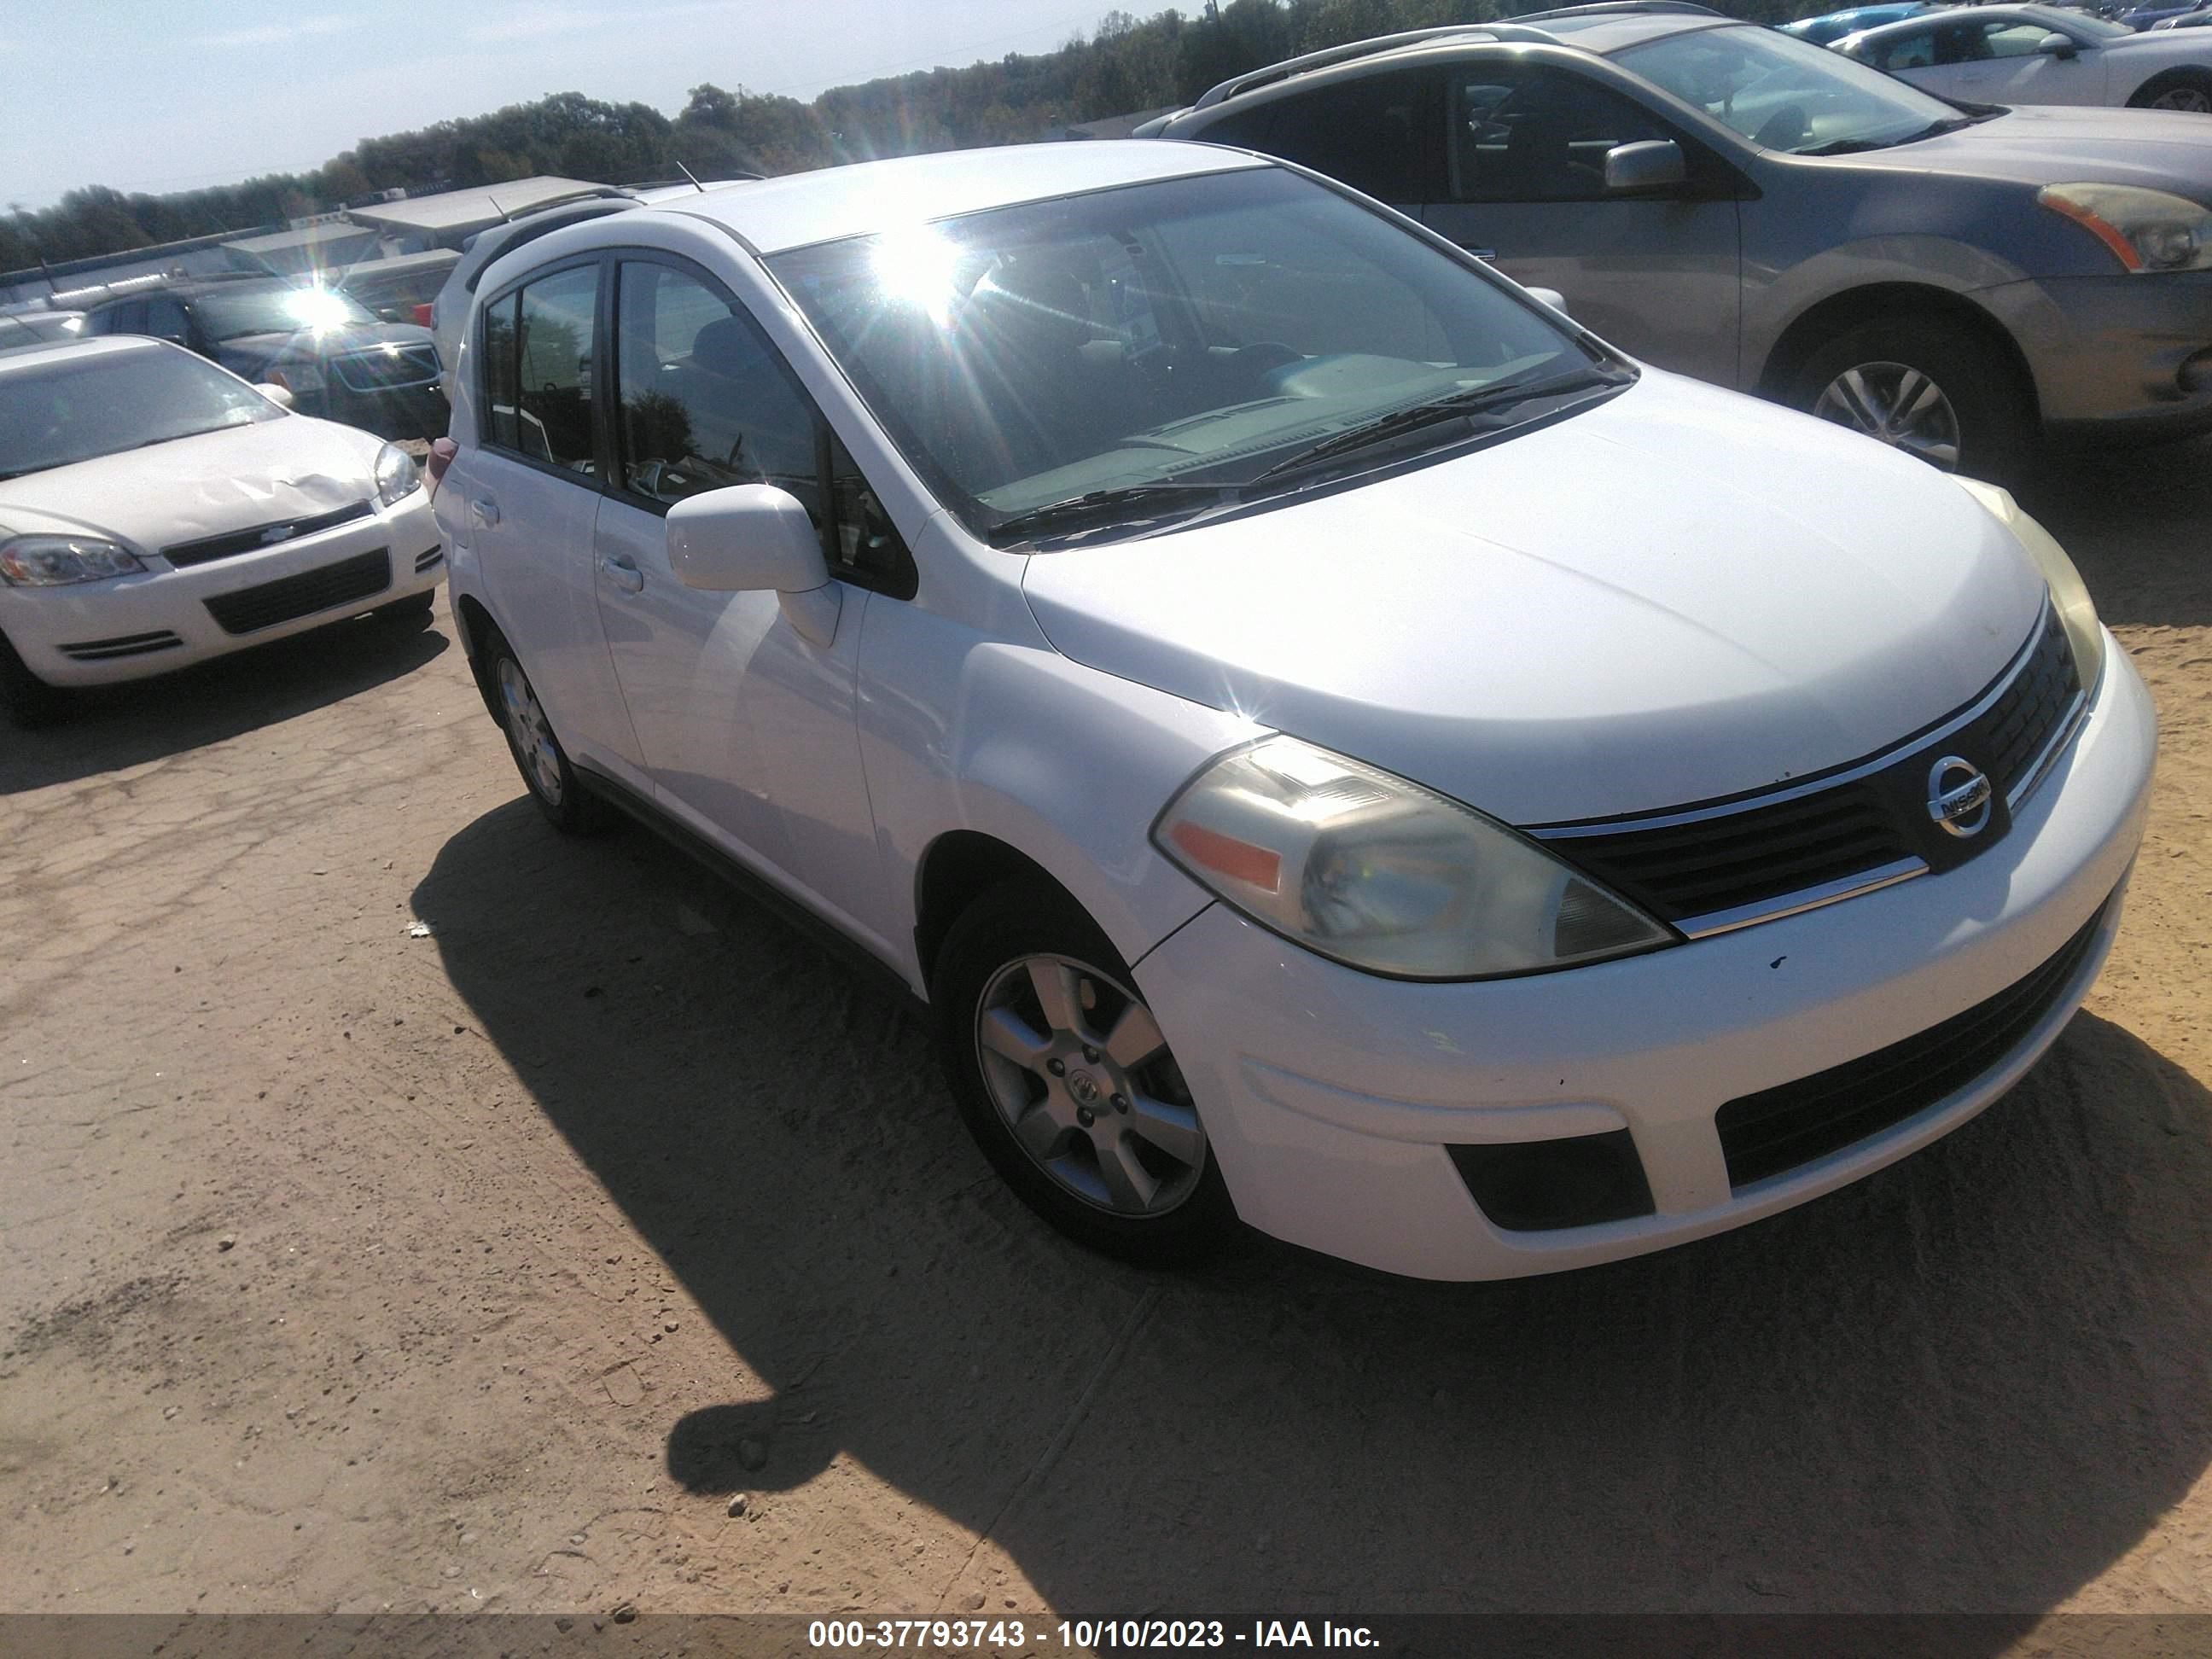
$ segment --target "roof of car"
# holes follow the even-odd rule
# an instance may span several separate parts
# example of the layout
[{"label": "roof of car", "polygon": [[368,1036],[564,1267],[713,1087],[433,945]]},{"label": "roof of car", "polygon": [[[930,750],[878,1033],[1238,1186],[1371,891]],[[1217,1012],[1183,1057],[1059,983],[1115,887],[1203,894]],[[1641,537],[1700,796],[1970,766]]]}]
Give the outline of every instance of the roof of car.
[{"label": "roof of car", "polygon": [[114,336],[27,344],[0,349],[0,374],[48,363],[57,358],[75,355],[86,357],[156,350],[182,349],[150,337],[134,336]]},{"label": "roof of car", "polygon": [[641,212],[689,215],[721,225],[763,255],[998,207],[1164,179],[1271,165],[1260,158],[1213,147],[1180,143],[1131,140],[1089,143],[1043,143],[908,156],[750,181],[674,199]]}]

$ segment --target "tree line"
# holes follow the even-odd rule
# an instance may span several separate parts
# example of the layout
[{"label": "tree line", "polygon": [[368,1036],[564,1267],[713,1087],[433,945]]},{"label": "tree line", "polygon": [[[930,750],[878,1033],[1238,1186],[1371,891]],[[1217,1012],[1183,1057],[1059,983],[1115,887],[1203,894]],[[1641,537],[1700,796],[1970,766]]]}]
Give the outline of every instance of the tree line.
[{"label": "tree line", "polygon": [[[69,191],[53,207],[0,220],[0,270],[104,254],[184,238],[250,229],[357,204],[394,186],[413,192],[477,186],[545,173],[610,184],[674,179],[684,167],[701,179],[799,171],[854,160],[1042,139],[1070,125],[1190,101],[1220,80],[1301,52],[1401,29],[1486,21],[1540,8],[1539,0],[1212,0],[1195,14],[1169,10],[1143,21],[1118,10],[1055,50],[836,87],[811,101],[702,83],[672,119],[644,102],[609,103],[573,92],[362,142],[311,173],[263,175],[238,185],[160,196],[92,186]],[[1721,0],[1722,9],[1756,21],[1772,21],[1822,9],[1815,0]]]}]

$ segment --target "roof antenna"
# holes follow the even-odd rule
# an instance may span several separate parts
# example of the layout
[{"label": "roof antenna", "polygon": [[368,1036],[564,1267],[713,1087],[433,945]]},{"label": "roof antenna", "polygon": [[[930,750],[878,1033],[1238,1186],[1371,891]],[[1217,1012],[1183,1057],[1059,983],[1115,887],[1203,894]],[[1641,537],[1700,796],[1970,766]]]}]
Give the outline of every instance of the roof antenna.
[{"label": "roof antenna", "polygon": [[503,222],[512,222],[512,216],[497,203],[496,198],[487,192],[487,201],[500,216]]},{"label": "roof antenna", "polygon": [[704,186],[679,159],[675,164],[686,180],[690,183],[696,191],[705,194]]}]

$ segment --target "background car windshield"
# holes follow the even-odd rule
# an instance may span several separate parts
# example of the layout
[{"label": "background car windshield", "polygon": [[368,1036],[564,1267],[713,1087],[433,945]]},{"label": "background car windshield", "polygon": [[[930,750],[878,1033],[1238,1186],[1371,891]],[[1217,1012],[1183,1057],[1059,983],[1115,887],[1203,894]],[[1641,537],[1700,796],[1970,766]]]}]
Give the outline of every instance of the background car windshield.
[{"label": "background car windshield", "polygon": [[225,340],[250,335],[295,332],[304,328],[325,328],[375,323],[378,319],[355,300],[331,289],[285,287],[228,289],[203,295],[193,301],[193,309],[210,337]]},{"label": "background car windshield", "polygon": [[163,349],[84,355],[0,374],[0,477],[14,477],[219,428],[281,417],[282,410],[241,381],[180,350]]},{"label": "background car windshield", "polygon": [[1590,360],[1565,331],[1454,258],[1326,187],[1269,167],[1115,189],[799,250],[768,261],[920,472],[979,532],[1006,516],[1087,493],[1137,484],[1243,483],[1293,453],[1391,410],[1489,385],[1590,368]]},{"label": "background car windshield", "polygon": [[1615,61],[1765,149],[1801,153],[1835,146],[1877,149],[1922,134],[1937,124],[1959,118],[1958,108],[1820,46],[1768,30],[1746,27],[1708,29],[1675,34],[1619,52]]}]

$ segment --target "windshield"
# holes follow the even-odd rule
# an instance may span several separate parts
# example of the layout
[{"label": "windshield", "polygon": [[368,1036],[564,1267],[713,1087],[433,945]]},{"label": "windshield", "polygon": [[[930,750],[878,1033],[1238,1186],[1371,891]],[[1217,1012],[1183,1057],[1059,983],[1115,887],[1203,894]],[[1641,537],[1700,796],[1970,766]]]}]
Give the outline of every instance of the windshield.
[{"label": "windshield", "polygon": [[84,352],[0,374],[0,477],[15,477],[220,428],[279,418],[284,412],[243,382],[181,349],[165,348],[112,352]]},{"label": "windshield", "polygon": [[1824,47],[1763,28],[1735,26],[1677,33],[1618,52],[1614,61],[1702,111],[1762,148],[1800,154],[1881,148],[1929,134],[1964,119],[1957,107]]},{"label": "windshield", "polygon": [[1248,484],[1291,457],[1388,413],[1505,382],[1542,382],[1594,363],[1567,331],[1456,259],[1333,191],[1284,170],[1264,167],[1114,189],[800,249],[766,262],[902,449],[939,495],[978,534],[1042,507],[1097,492]]},{"label": "windshield", "polygon": [[191,301],[194,312],[211,337],[222,341],[247,335],[295,332],[303,329],[323,330],[375,322],[379,319],[344,294],[322,288],[258,287],[226,288],[204,293]]}]

